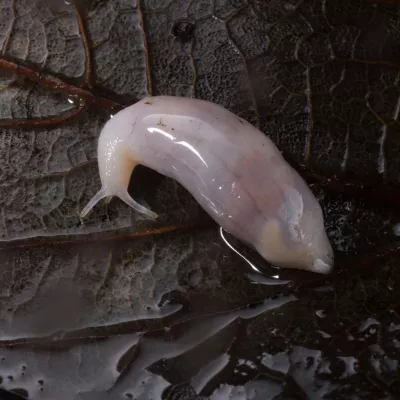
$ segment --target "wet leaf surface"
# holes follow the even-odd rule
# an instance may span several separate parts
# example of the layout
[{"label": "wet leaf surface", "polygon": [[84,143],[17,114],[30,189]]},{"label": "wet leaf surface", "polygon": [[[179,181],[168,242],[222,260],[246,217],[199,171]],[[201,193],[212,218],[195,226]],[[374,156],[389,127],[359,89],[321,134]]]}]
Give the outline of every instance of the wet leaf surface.
[{"label": "wet leaf surface", "polygon": [[[17,394],[30,399],[86,400],[163,399],[394,399],[400,396],[399,244],[396,236],[400,201],[399,137],[400,83],[399,4],[393,0],[298,0],[276,1],[207,0],[193,1],[133,0],[97,0],[69,2],[58,0],[1,0],[0,5],[0,184],[3,194],[0,199],[0,374],[1,400]],[[217,102],[256,125],[272,139],[307,180],[323,206],[327,229],[337,254],[337,267],[330,277],[298,271],[282,271],[268,265],[233,238],[221,232],[179,184],[142,167],[134,172],[129,190],[138,201],[151,207],[161,216],[157,222],[146,220],[115,198],[108,206],[103,202],[83,221],[78,214],[100,185],[96,161],[96,143],[101,128],[112,114],[143,96],[162,94],[191,96]],[[227,247],[224,237],[241,255]],[[251,263],[263,272],[255,273]]]}]

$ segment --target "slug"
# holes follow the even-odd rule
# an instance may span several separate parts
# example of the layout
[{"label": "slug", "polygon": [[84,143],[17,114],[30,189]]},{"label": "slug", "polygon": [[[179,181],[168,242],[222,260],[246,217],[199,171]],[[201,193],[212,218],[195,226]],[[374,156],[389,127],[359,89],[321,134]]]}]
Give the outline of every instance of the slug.
[{"label": "slug", "polygon": [[81,217],[85,216],[99,200],[116,196],[137,211],[151,218],[157,218],[157,214],[136,202],[127,192],[132,172],[137,165],[141,164],[175,180],[185,187],[209,215],[224,229],[255,250],[268,262],[278,267],[302,269],[325,274],[332,270],[334,262],[333,251],[325,230],[321,207],[308,186],[296,171],[286,162],[278,149],[268,137],[248,122],[219,105],[202,100],[180,97],[157,96],[143,99],[117,113],[103,126],[98,143],[98,166],[102,187],[81,212]]}]

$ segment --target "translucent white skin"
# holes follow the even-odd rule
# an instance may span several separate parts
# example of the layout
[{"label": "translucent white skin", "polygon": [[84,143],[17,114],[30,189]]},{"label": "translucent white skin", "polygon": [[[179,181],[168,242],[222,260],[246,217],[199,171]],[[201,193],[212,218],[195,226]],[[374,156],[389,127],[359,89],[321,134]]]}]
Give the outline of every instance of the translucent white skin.
[{"label": "translucent white skin", "polygon": [[224,229],[256,250],[266,260],[279,267],[303,269],[320,273],[330,273],[334,263],[333,251],[325,231],[322,211],[318,202],[307,185],[297,172],[286,162],[277,148],[267,136],[250,124],[219,105],[196,99],[161,96],[144,99],[117,113],[103,128],[98,143],[98,163],[102,188],[82,211],[81,216],[85,216],[100,199],[111,196],[116,196],[138,211],[154,219],[158,215],[137,203],[129,196],[127,189],[135,165],[141,164],[177,181],[187,189],[211,217]]}]

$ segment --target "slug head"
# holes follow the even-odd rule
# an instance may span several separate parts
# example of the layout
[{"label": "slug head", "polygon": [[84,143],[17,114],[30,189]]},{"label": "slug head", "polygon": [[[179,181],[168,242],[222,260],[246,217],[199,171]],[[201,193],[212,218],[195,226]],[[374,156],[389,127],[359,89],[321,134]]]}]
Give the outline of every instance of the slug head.
[{"label": "slug head", "polygon": [[261,233],[257,249],[264,258],[275,265],[282,267],[302,269],[313,272],[326,274],[332,271],[334,260],[334,253],[325,230],[322,211],[317,200],[310,193],[306,192],[302,195],[294,189],[287,189],[285,195],[284,201],[275,217],[270,219],[265,223]]},{"label": "slug head", "polygon": [[86,216],[91,209],[104,197],[108,203],[114,195],[119,198],[135,210],[140,213],[145,215],[151,219],[156,219],[158,215],[145,207],[137,203],[129,194],[127,190],[133,170],[138,163],[129,153],[129,147],[126,142],[128,138],[124,135],[115,134],[113,120],[111,120],[104,127],[99,139],[98,148],[98,164],[100,177],[102,185],[100,189],[83,209],[80,214],[82,218]]}]

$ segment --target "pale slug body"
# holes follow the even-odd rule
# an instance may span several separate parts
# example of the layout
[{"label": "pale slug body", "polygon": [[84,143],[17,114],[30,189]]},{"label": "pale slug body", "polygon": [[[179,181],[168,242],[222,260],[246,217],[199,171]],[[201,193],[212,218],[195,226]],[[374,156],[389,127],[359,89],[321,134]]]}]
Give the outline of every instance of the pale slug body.
[{"label": "pale slug body", "polygon": [[177,181],[185,187],[216,222],[224,229],[254,248],[268,261],[277,266],[302,269],[328,274],[333,266],[333,251],[325,232],[322,212],[318,202],[307,185],[296,171],[292,169],[269,138],[250,124],[219,105],[196,99],[160,96],[144,99],[114,115],[103,128],[98,143],[98,164],[102,187],[80,214],[84,217],[100,199],[110,196],[117,196],[136,210],[153,218],[157,215],[134,201],[126,191],[135,165],[141,164]]}]

